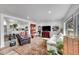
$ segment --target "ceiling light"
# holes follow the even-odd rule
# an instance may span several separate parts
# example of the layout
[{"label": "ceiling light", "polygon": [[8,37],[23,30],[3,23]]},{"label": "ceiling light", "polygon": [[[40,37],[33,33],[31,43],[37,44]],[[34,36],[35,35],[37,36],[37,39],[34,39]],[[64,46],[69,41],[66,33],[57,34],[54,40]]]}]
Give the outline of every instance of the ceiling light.
[{"label": "ceiling light", "polygon": [[27,16],[27,20],[28,19],[31,17]]},{"label": "ceiling light", "polygon": [[50,10],[49,9],[48,14],[51,14],[53,12]]},{"label": "ceiling light", "polygon": [[6,21],[4,19],[4,25],[7,25]]}]

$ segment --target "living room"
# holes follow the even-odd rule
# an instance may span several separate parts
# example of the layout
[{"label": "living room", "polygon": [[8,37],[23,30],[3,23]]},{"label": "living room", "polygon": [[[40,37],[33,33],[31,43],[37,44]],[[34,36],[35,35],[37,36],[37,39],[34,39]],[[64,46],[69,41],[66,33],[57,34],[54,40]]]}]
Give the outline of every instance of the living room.
[{"label": "living room", "polygon": [[[66,45],[64,40],[65,36],[70,36],[68,37],[74,36],[78,36],[78,31],[77,25],[75,23],[79,24],[76,22],[79,20],[73,21],[73,18],[75,20],[75,15],[77,18],[79,11],[79,5],[77,4],[43,4],[45,5],[41,4],[17,4],[19,5],[15,4],[9,5],[10,4],[4,5],[5,4],[1,5],[0,6],[0,26],[1,24],[0,29],[1,27],[0,32],[0,54],[3,55],[58,55],[69,54],[73,54],[73,52],[66,52],[66,48],[68,49],[66,46]],[[73,32],[73,26],[72,25],[74,21],[75,27],[74,25],[74,27],[77,28],[75,31],[75,28]],[[74,52],[76,53],[74,54],[79,54],[79,53]],[[76,50],[73,47],[74,51]],[[71,43],[70,40],[69,42]],[[75,48],[77,48],[76,46]],[[71,50],[67,50],[69,51]]]}]

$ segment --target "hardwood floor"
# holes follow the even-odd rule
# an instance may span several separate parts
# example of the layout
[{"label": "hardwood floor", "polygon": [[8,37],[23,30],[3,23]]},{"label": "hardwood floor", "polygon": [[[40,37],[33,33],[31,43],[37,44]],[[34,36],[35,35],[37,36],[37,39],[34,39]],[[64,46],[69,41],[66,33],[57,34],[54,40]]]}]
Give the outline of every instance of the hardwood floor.
[{"label": "hardwood floor", "polygon": [[[13,47],[11,48],[11,47],[5,48],[5,49],[3,49],[0,51],[0,54],[1,52],[3,53],[2,50],[4,50],[4,52],[6,52],[6,53],[3,54],[11,54],[11,53],[8,53],[11,52],[14,53],[14,52],[11,51],[15,51],[16,53],[15,54],[19,54],[19,55],[47,55],[49,53],[47,52],[47,45],[46,45],[46,41],[41,38],[34,38],[34,39],[31,39],[31,43],[30,44],[26,44],[27,45],[19,46],[15,48]],[[7,53],[6,50],[10,51]],[[13,55],[15,55],[13,54]]]}]

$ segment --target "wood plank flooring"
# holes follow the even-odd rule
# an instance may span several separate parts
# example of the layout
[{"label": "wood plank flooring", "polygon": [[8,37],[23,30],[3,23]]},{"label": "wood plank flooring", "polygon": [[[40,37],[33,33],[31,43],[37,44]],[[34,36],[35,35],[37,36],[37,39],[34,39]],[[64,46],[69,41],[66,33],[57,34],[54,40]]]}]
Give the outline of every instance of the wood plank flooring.
[{"label": "wood plank flooring", "polygon": [[[19,54],[19,55],[47,55],[49,53],[47,52],[47,44],[46,44],[46,41],[41,38],[34,38],[34,39],[31,39],[31,43],[30,44],[26,44],[22,46],[18,46],[18,47],[14,48],[13,47],[11,48],[12,47],[5,48],[1,50],[0,52],[4,53],[2,51],[2,50],[7,53],[6,53],[3,54],[11,54],[11,53],[9,53],[9,52],[11,52],[11,51],[15,51],[16,53],[15,54]],[[6,50],[9,51],[8,53],[6,52]],[[12,52],[13,54],[14,52]]]}]

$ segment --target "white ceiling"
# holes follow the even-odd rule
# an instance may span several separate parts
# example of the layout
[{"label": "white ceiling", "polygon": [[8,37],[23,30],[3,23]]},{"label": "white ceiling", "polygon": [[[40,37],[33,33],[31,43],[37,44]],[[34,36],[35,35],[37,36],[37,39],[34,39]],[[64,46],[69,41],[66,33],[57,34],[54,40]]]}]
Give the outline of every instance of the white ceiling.
[{"label": "white ceiling", "polygon": [[4,16],[5,21],[4,19],[4,23],[8,24],[6,25],[11,24],[15,24],[16,23],[21,25],[25,25],[25,26],[29,23],[27,22],[21,21],[17,19],[16,21],[16,19],[12,19],[5,17]]},{"label": "white ceiling", "polygon": [[[0,5],[0,13],[4,13],[10,15],[18,17],[25,19],[27,19],[27,15],[28,16],[31,18],[29,19],[37,22],[43,21],[41,22],[46,22],[50,21],[50,22],[54,20],[54,21],[57,20],[61,20],[65,15],[69,9],[71,5],[69,4],[32,4],[34,5],[30,4],[26,5],[28,4],[16,4],[12,5],[6,4],[8,5],[4,4],[6,5]],[[51,12],[51,14],[48,13],[49,9]]]}]

